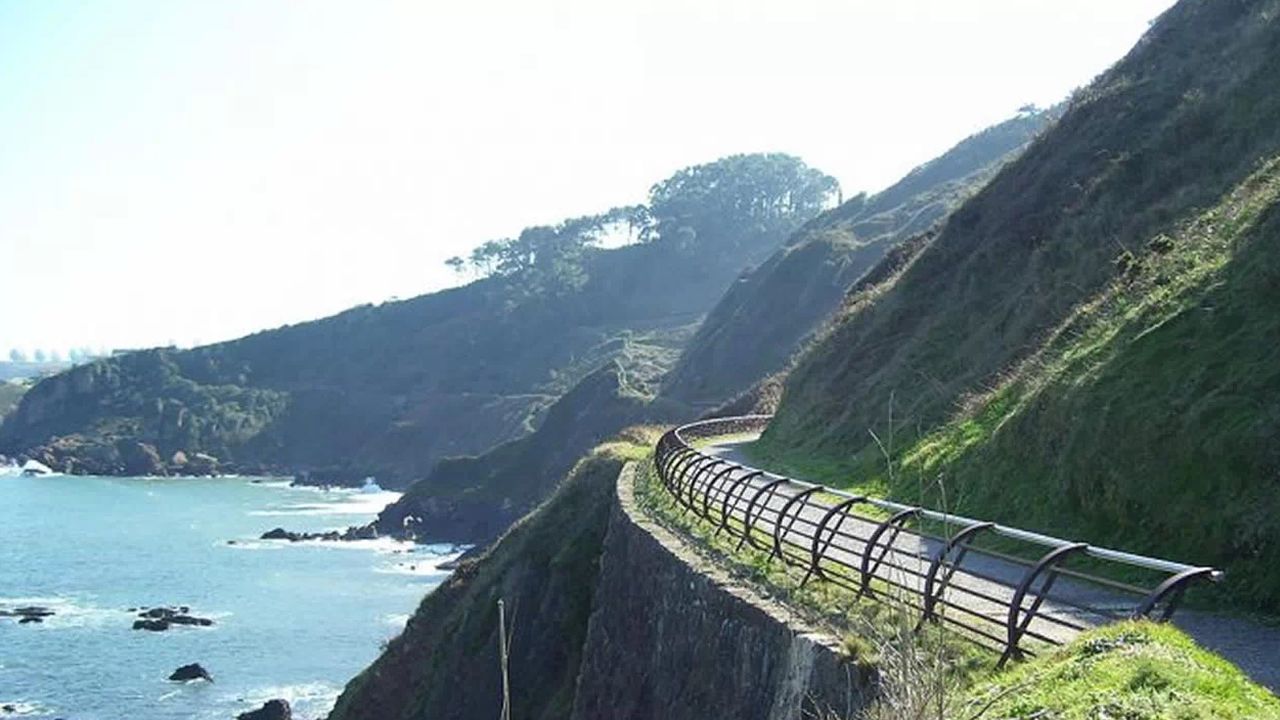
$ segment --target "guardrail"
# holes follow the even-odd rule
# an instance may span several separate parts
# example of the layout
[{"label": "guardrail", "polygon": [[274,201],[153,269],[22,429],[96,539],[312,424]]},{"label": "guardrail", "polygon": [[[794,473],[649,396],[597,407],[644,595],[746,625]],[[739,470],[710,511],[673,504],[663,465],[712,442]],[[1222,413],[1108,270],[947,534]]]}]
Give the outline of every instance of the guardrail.
[{"label": "guardrail", "polygon": [[[656,444],[655,461],[659,479],[686,513],[693,512],[722,532],[738,538],[738,549],[746,543],[804,571],[802,585],[816,579],[838,585],[858,595],[903,604],[919,613],[919,627],[926,622],[944,622],[967,638],[1001,653],[999,664],[1034,653],[1031,644],[1061,645],[1079,632],[1113,620],[1142,617],[1165,621],[1172,617],[1191,582],[1222,579],[1218,570],[1132,554],[924,508],[843,492],[746,466],[693,446],[697,440],[761,431],[772,416],[758,415],[700,421],[668,431]],[[1124,567],[1152,582],[1121,580],[1099,574],[1093,567],[1100,563]],[[974,544],[980,536],[1004,538],[999,550]],[[859,514],[857,505],[877,509],[875,515]],[[1082,564],[1092,558],[1088,569],[1068,567]]]}]

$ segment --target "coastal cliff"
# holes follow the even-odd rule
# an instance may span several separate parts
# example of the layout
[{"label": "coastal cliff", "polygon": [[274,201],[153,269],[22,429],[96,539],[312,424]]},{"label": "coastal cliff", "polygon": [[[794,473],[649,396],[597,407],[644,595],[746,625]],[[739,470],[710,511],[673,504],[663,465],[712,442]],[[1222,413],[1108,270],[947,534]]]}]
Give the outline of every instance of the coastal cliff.
[{"label": "coastal cliff", "polygon": [[832,643],[787,612],[698,559],[679,539],[638,515],[631,494],[635,465],[623,465],[639,446],[616,442],[599,448],[577,466],[549,501],[518,523],[486,554],[462,565],[453,577],[425,599],[401,636],[391,641],[378,661],[347,685],[329,720],[492,717],[498,714],[501,699],[496,601],[503,598],[508,608],[513,718],[699,718],[713,716],[787,720],[818,709],[845,713],[860,706],[867,683],[864,671],[844,662]]},{"label": "coastal cliff", "polygon": [[586,638],[572,718],[582,720],[613,718],[666,718],[672,720],[729,717],[751,720],[787,720],[825,716],[850,717],[869,700],[870,671],[850,662],[839,652],[834,638],[817,631],[784,606],[765,597],[694,552],[685,541],[641,514],[634,499],[635,464],[626,466],[619,479],[595,591],[595,601]]}]

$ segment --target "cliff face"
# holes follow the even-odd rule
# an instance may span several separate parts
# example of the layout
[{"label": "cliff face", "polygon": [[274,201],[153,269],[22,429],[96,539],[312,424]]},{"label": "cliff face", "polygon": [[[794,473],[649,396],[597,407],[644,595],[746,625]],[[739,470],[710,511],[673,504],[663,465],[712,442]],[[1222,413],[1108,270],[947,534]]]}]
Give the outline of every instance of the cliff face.
[{"label": "cliff face", "polygon": [[583,653],[572,719],[653,718],[698,720],[708,717],[729,717],[747,720],[795,720],[812,717],[850,717],[866,703],[869,681],[865,671],[845,661],[829,637],[812,632],[798,617],[701,559],[676,536],[646,518],[636,507],[633,495],[634,466],[627,467],[618,483],[618,493],[603,552],[590,624]]},{"label": "cliff face", "polygon": [[700,561],[674,537],[639,516],[631,499],[632,465],[622,471],[625,446],[607,446],[582,461],[548,501],[518,523],[486,554],[466,564],[424,600],[401,636],[390,642],[380,658],[346,687],[329,720],[393,720],[425,717],[487,720],[499,714],[501,679],[498,670],[496,600],[505,600],[510,624],[512,716],[523,718],[683,718],[730,717],[789,720],[816,709],[848,712],[860,706],[866,682],[858,670],[845,664],[826,639],[811,632],[782,610]]}]

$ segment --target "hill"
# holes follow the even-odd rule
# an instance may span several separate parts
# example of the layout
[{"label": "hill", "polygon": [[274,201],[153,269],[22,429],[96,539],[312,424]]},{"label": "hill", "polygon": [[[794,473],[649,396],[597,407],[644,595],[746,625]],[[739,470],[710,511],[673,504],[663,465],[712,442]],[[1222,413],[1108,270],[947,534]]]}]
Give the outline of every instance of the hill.
[{"label": "hill", "polygon": [[1186,0],[1165,14],[1127,57],[1075,96],[1061,120],[950,217],[943,231],[900,270],[849,299],[829,333],[804,356],[788,379],[779,412],[762,445],[766,453],[835,470],[828,474],[892,494],[946,503],[958,511],[1228,569],[1227,600],[1271,612],[1280,611],[1280,524],[1275,523],[1280,495],[1280,344],[1275,309],[1280,298],[1278,176],[1280,95],[1280,3]]},{"label": "hill", "polygon": [[840,304],[848,288],[898,243],[927,231],[987,181],[1059,115],[1059,108],[1047,110],[1029,110],[961,141],[944,154],[920,166],[887,189],[870,197],[860,195],[810,221],[757,269],[735,281],[701,326],[662,387],[664,396],[695,404],[716,404],[744,390],[761,378],[779,371]]},{"label": "hill", "polygon": [[[624,353],[662,365],[672,359],[693,325],[745,266],[769,256],[791,232],[822,210],[835,190],[835,181],[786,155],[746,155],[688,168],[653,186],[648,204],[524,230],[518,237],[488,242],[471,255],[472,268],[486,277],[462,287],[399,302],[355,308],[335,316],[188,351],[157,348],[82,365],[35,385],[0,428],[0,453],[34,456],[59,469],[99,474],[182,471],[173,458],[211,455],[223,469],[308,474],[321,481],[353,481],[372,474],[388,485],[403,485],[426,474],[442,457],[474,454],[532,431],[546,408],[588,373]],[[611,250],[598,247],[604,235],[631,230],[637,242]]]}]

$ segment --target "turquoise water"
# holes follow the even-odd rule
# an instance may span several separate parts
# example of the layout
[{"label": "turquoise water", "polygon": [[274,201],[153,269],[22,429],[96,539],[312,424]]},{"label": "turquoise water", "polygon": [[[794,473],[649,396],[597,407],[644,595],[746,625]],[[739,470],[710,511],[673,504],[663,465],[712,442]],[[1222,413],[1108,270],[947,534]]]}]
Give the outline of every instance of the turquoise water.
[{"label": "turquoise water", "polygon": [[[447,576],[434,567],[452,557],[446,548],[421,548],[385,541],[346,543],[297,543],[258,541],[256,536],[275,526],[312,531],[365,522],[396,495],[322,491],[243,479],[168,479],[0,476],[0,607],[40,603],[58,612],[42,624],[19,625],[13,618],[0,618],[0,704],[16,707],[6,716],[93,719],[230,718],[273,697],[288,698],[303,719],[324,716],[344,684],[377,656],[380,643],[398,632],[423,595]],[[212,628],[176,627],[161,633],[131,630],[133,606],[188,605],[194,615],[216,620]],[[213,675],[214,683],[173,684],[166,679],[176,667],[198,661]]]}]

